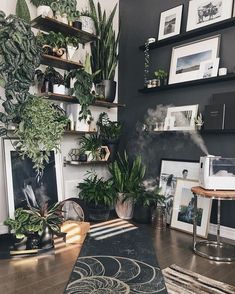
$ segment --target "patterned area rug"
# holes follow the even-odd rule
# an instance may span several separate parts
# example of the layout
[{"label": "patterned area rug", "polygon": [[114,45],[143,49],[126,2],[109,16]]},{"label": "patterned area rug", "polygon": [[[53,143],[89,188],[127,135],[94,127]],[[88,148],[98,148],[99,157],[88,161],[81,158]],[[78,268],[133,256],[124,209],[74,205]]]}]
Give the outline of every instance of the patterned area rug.
[{"label": "patterned area rug", "polygon": [[193,272],[182,268],[176,265],[172,265],[162,271],[164,276],[168,294],[226,294],[235,294],[235,287],[206,277]]},{"label": "patterned area rug", "polygon": [[122,220],[115,220],[102,224],[97,224],[91,228],[90,232],[84,243],[79,257],[77,260],[64,294],[88,294],[92,293],[97,294],[103,294],[110,293],[117,294],[140,293],[145,294],[149,293],[167,294],[163,276],[156,259],[149,228],[148,226],[136,226]]}]

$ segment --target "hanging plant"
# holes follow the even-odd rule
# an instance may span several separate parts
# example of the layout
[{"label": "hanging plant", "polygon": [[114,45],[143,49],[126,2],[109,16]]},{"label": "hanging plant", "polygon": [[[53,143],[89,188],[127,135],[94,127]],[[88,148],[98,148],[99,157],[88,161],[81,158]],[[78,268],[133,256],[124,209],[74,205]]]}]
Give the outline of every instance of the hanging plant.
[{"label": "hanging plant", "polygon": [[55,106],[49,101],[45,99],[31,95],[25,104],[21,106],[20,112],[19,114],[20,118],[20,122],[15,132],[18,138],[17,142],[15,147],[18,148],[19,152],[23,157],[26,156],[30,158],[33,161],[35,170],[39,172],[43,170],[45,162],[49,162],[50,151],[54,149],[59,152],[60,141],[66,127],[68,120],[63,110]]},{"label": "hanging plant", "polygon": [[6,134],[9,123],[13,122],[15,123],[19,122],[18,111],[22,103],[26,102],[29,96],[29,89],[34,79],[35,69],[40,65],[41,51],[40,47],[38,45],[35,37],[31,30],[30,25],[20,18],[11,14],[7,18],[4,12],[0,10],[0,86],[5,89],[5,97],[0,97],[5,112],[0,112],[0,120],[4,125],[4,127],[0,127],[0,136]]},{"label": "hanging plant", "polygon": [[21,18],[28,22],[29,24],[31,20],[29,9],[25,0],[18,0],[16,6],[16,15]]}]

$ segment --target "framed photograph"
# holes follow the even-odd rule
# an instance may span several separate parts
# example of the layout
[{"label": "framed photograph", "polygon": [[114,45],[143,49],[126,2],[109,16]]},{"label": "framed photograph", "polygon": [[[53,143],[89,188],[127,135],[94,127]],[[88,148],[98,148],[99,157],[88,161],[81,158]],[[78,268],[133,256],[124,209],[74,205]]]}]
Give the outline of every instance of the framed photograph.
[{"label": "framed photograph", "polygon": [[220,35],[216,35],[211,37],[200,40],[182,45],[173,48],[172,50],[171,63],[169,77],[169,84],[184,82],[198,79],[199,77],[200,66],[202,62],[213,60],[219,57]]},{"label": "framed photograph", "polygon": [[[173,205],[173,210],[171,222],[171,227],[190,233],[193,233],[194,200],[194,196],[192,192],[191,193],[191,188],[198,185],[197,181],[188,180],[184,179],[177,179],[175,194]],[[197,197],[197,235],[202,237],[207,238],[209,221],[211,212],[211,204],[212,200],[207,198],[201,197]]]},{"label": "framed photograph", "polygon": [[158,40],[160,40],[174,36],[180,34],[181,24],[182,15],[183,9],[183,5],[179,5],[181,6],[178,6],[168,10],[161,13],[160,20],[159,29]]},{"label": "framed photograph", "polygon": [[169,107],[167,110],[167,114],[164,125],[165,130],[172,131],[170,130],[177,131],[186,131],[195,130],[195,118],[197,117],[198,109],[198,103],[197,105],[193,105],[174,107]]},{"label": "framed photograph", "polygon": [[189,161],[173,159],[162,159],[161,164],[159,184],[162,189],[161,192],[165,197],[166,210],[167,222],[169,224],[171,223],[171,219],[173,207],[173,203],[175,192],[177,179],[183,179],[198,180],[199,176],[199,162],[193,161]]},{"label": "framed photograph", "polygon": [[16,209],[20,207],[27,208],[28,204],[35,206],[42,206],[46,201],[50,205],[63,200],[63,186],[62,167],[62,163],[60,154],[53,151],[51,151],[50,157],[41,176],[37,176],[37,174],[33,168],[33,162],[28,158],[22,159],[12,145],[12,140],[8,139],[4,139],[5,170],[8,201],[9,216],[14,217],[15,208]]},{"label": "framed photograph", "polygon": [[230,18],[232,14],[233,2],[233,0],[190,0],[189,3],[188,15],[187,26],[186,30],[188,31],[196,29],[205,26]]},{"label": "framed photograph", "polygon": [[220,58],[215,58],[217,59],[205,61],[200,64],[199,77],[200,78],[204,79],[207,78],[216,77],[218,73],[219,65]]}]

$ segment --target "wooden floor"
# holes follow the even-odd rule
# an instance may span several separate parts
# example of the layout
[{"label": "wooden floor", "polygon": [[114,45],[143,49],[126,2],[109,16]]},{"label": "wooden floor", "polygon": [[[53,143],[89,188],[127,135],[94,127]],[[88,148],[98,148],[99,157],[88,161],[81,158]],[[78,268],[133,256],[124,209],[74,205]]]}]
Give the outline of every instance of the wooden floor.
[{"label": "wooden floor", "polygon": [[[0,294],[32,294],[36,293],[57,294],[62,294],[80,250],[80,245],[72,245],[66,247],[58,240],[56,252],[51,254],[38,257],[23,258],[8,260],[0,260]],[[154,243],[159,264],[162,269],[172,264],[176,264],[183,267],[217,280],[228,283],[235,286],[235,263],[220,263],[207,260],[193,254],[191,249],[192,241],[192,236],[178,231],[168,229],[165,231],[154,230],[153,235]]]}]

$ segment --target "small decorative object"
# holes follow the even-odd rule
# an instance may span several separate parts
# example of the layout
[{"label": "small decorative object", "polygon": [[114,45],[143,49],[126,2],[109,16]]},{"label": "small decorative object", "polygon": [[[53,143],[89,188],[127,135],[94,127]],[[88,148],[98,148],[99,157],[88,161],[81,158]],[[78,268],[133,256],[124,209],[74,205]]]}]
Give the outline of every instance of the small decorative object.
[{"label": "small decorative object", "polygon": [[197,115],[198,109],[198,103],[197,105],[193,105],[174,107],[169,107],[167,110],[167,118],[169,118],[170,122],[170,126],[169,130],[182,131],[196,130],[195,129],[195,125],[194,120]]},{"label": "small decorative object", "polygon": [[183,5],[179,5],[181,6],[178,6],[168,10],[161,13],[159,29],[158,40],[160,40],[174,36],[179,34],[180,32],[182,15],[183,9]]},{"label": "small decorative object", "polygon": [[[187,180],[183,179],[177,179],[175,194],[173,208],[172,218],[171,223],[171,227],[190,233],[194,232],[193,231],[194,203],[194,197],[191,191],[191,187],[198,186],[198,181]],[[206,198],[202,197],[198,197],[197,210],[197,234],[202,237],[207,238],[208,228],[210,218],[211,208],[211,199]]]},{"label": "small decorative object", "polygon": [[230,18],[232,13],[233,0],[193,0],[189,2],[188,18],[187,25],[187,31],[193,30],[198,28],[212,24]]},{"label": "small decorative object", "polygon": [[207,61],[201,62],[199,72],[199,78],[207,78],[216,77],[218,73],[219,64],[220,58],[217,58],[213,60],[209,60]]},{"label": "small decorative object", "polygon": [[157,78],[156,81],[156,86],[160,86],[168,84],[167,83],[167,76],[168,76],[167,72],[161,69],[158,69],[158,70],[154,72],[155,77]]},{"label": "small decorative object", "polygon": [[202,114],[201,113],[194,119],[197,130],[201,130],[202,127],[204,123],[202,118]]},{"label": "small decorative object", "polygon": [[79,156],[78,160],[81,162],[87,162],[88,161],[88,157],[87,154],[84,153],[80,153]]},{"label": "small decorative object", "polygon": [[167,224],[170,224],[172,214],[174,197],[175,194],[176,182],[178,178],[181,178],[193,180],[198,180],[199,176],[199,162],[187,161],[181,160],[165,159],[161,159],[160,180],[159,184],[162,189],[161,191],[165,198],[166,212]]},{"label": "small decorative object", "polygon": [[200,64],[205,61],[214,60],[219,56],[220,34],[215,36],[209,37],[204,39],[175,47],[172,49],[172,53],[170,71],[169,80],[169,84],[184,82],[198,79],[198,75],[200,70]]},{"label": "small decorative object", "polygon": [[79,159],[80,149],[73,148],[73,150],[72,148],[68,154],[71,159],[71,161],[79,161]]},{"label": "small decorative object", "polygon": [[[145,56],[144,71],[144,83],[145,87],[149,88],[152,86],[149,87],[149,66],[150,61],[149,48],[149,44],[153,43],[154,41],[155,43],[155,38],[149,38],[145,43],[144,58]],[[150,84],[151,86],[151,82]]]},{"label": "small decorative object", "polygon": [[227,75],[227,68],[219,68],[219,76],[222,76]]},{"label": "small decorative object", "polygon": [[99,156],[99,160],[104,161],[108,161],[108,160],[110,156],[110,152],[108,146],[101,146],[99,150],[98,149]]}]

